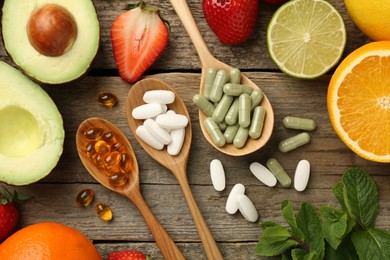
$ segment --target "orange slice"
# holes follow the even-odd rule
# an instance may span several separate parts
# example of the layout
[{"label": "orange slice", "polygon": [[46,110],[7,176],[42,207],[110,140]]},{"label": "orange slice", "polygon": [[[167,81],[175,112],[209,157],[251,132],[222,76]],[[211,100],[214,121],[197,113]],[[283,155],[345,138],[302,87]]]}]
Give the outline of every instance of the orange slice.
[{"label": "orange slice", "polygon": [[355,50],[344,59],[334,73],[329,84],[327,100],[330,120],[335,131],[344,143],[358,155],[368,160],[379,162],[390,162],[390,41],[384,41],[369,43]]}]

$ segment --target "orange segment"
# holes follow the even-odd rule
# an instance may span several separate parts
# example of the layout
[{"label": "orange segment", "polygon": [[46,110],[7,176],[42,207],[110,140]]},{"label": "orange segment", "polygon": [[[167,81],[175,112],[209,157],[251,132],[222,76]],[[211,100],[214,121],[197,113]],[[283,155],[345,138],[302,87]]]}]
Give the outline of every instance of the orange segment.
[{"label": "orange segment", "polygon": [[371,161],[384,162],[390,162],[390,41],[388,42],[375,42],[367,44],[359,48],[346,57],[335,71],[330,82],[328,90],[328,111],[332,125],[338,135],[347,146],[360,156]]}]

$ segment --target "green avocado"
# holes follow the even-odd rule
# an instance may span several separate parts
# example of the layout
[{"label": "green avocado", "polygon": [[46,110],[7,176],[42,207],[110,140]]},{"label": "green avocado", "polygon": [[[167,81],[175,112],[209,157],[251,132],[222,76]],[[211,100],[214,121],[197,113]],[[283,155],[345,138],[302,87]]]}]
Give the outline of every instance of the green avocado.
[{"label": "green avocado", "polygon": [[12,185],[26,185],[35,182],[49,174],[56,165],[63,151],[64,131],[62,118],[55,104],[47,93],[38,85],[19,71],[6,63],[0,61],[0,94],[1,98],[0,105],[0,182],[4,182]]},{"label": "green avocado", "polygon": [[39,82],[50,84],[59,84],[69,82],[78,78],[87,72],[98,51],[100,36],[100,28],[98,18],[92,0],[5,0],[2,10],[2,35],[4,44],[6,50],[13,60],[15,64],[29,76]]}]

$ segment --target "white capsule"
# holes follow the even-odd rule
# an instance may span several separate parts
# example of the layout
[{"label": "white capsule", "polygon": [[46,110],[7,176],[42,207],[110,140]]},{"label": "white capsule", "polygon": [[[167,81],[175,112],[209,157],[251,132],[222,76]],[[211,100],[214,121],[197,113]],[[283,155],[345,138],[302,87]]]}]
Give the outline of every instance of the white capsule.
[{"label": "white capsule", "polygon": [[143,99],[145,103],[150,103],[169,104],[173,103],[175,99],[175,95],[172,91],[166,90],[152,90],[144,93]]},{"label": "white capsule", "polygon": [[296,168],[294,179],[294,188],[298,191],[303,191],[305,190],[309,180],[310,172],[310,163],[306,160],[300,160]]},{"label": "white capsule", "polygon": [[146,119],[143,124],[149,133],[161,143],[165,145],[171,143],[172,139],[171,135],[168,133],[166,129],[162,128],[152,119]]},{"label": "white capsule", "polygon": [[235,185],[230,192],[226,203],[226,210],[229,214],[233,214],[237,212],[238,209],[237,196],[242,195],[245,193],[245,186],[239,183]]},{"label": "white capsule", "polygon": [[252,222],[256,222],[258,218],[258,213],[254,205],[250,199],[245,195],[238,195],[237,197],[237,201],[238,207],[241,213],[247,221]]},{"label": "white capsule", "polygon": [[156,123],[161,127],[168,129],[177,129],[186,127],[188,123],[188,119],[186,116],[179,114],[159,114],[156,119]]},{"label": "white capsule", "polygon": [[177,113],[173,110],[171,109],[167,111],[166,114],[175,114]]},{"label": "white capsule", "polygon": [[185,136],[185,128],[182,128],[178,129],[173,129],[170,131],[171,139],[172,137],[172,142],[169,143],[167,147],[167,152],[171,155],[175,156],[176,155],[180,152],[184,142]]},{"label": "white capsule", "polygon": [[250,170],[257,179],[266,185],[270,187],[274,187],[277,183],[277,180],[273,174],[266,167],[261,164],[257,162],[254,162],[250,164]]},{"label": "white capsule", "polygon": [[224,190],[225,188],[225,172],[222,164],[220,160],[216,159],[213,159],[210,164],[210,172],[211,180],[215,190],[220,191]]},{"label": "white capsule", "polygon": [[137,107],[132,110],[132,115],[134,119],[143,119],[152,118],[164,113],[167,111],[167,106],[162,104],[152,103],[154,104],[144,104]]},{"label": "white capsule", "polygon": [[160,150],[165,146],[155,138],[154,138],[152,134],[150,134],[146,128],[142,125],[139,125],[136,130],[136,134],[139,138],[152,147],[158,150]]}]

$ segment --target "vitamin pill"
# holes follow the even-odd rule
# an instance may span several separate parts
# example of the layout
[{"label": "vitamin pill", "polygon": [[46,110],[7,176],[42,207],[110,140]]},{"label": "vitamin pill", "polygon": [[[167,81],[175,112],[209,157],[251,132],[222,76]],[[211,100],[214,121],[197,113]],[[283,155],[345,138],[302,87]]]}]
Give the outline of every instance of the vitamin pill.
[{"label": "vitamin pill", "polygon": [[167,129],[177,129],[186,127],[188,123],[188,119],[185,115],[179,114],[160,114],[162,115],[158,115],[156,119],[156,123],[161,127]]},{"label": "vitamin pill", "polygon": [[241,72],[238,68],[234,68],[230,70],[230,83],[239,84],[241,81]]},{"label": "vitamin pill", "polygon": [[215,190],[220,191],[224,190],[225,188],[225,172],[222,164],[220,160],[216,159],[213,159],[210,164],[210,174],[212,183]]},{"label": "vitamin pill", "polygon": [[247,221],[252,222],[256,222],[258,218],[258,213],[254,205],[250,199],[246,195],[242,194],[243,195],[238,195],[236,199],[237,199],[238,208],[241,213]]},{"label": "vitamin pill", "polygon": [[247,127],[250,125],[251,117],[251,100],[249,95],[247,94],[241,94],[239,98],[239,106],[238,111],[239,113],[238,120],[241,127]]},{"label": "vitamin pill", "polygon": [[122,143],[117,141],[118,142],[113,142],[115,143],[111,144],[110,149],[113,153],[113,151],[117,151],[121,153],[125,152],[125,148],[123,144]]},{"label": "vitamin pill", "polygon": [[212,140],[216,146],[221,147],[225,145],[226,141],[224,136],[217,124],[213,120],[213,119],[209,117],[204,120],[204,125],[206,129]]},{"label": "vitamin pill", "polygon": [[294,188],[298,191],[303,191],[305,190],[309,180],[310,172],[310,163],[306,160],[300,160],[297,166],[294,177]]},{"label": "vitamin pill", "polygon": [[226,115],[234,99],[234,97],[226,95],[223,95],[223,96],[213,112],[212,117],[215,122],[220,123],[223,121],[224,121]]},{"label": "vitamin pill", "polygon": [[218,123],[218,126],[222,132],[225,131],[228,125],[227,126],[226,122],[222,121],[224,122]]},{"label": "vitamin pill", "polygon": [[239,195],[243,195],[245,192],[245,186],[239,183],[235,185],[230,192],[226,203],[226,210],[229,214],[233,214],[237,212],[238,208],[237,198]]},{"label": "vitamin pill", "polygon": [[76,199],[76,204],[81,207],[88,207],[91,203],[94,197],[94,191],[91,189],[87,188],[82,190],[77,194]]},{"label": "vitamin pill", "polygon": [[119,163],[119,168],[123,173],[127,173],[131,171],[133,166],[133,162],[131,157],[126,153],[122,153],[121,155],[121,159]]},{"label": "vitamin pill", "polygon": [[227,112],[225,117],[225,121],[228,125],[232,125],[236,124],[236,123],[238,119],[238,113],[239,99],[237,98],[235,98],[232,104]]},{"label": "vitamin pill", "polygon": [[90,141],[90,143],[89,141],[85,147],[85,153],[88,157],[92,158],[96,153],[95,147],[96,141]]},{"label": "vitamin pill", "polygon": [[306,130],[310,131],[315,130],[316,126],[316,124],[314,120],[305,118],[294,117],[288,116],[283,119],[283,125],[287,128],[301,130]]},{"label": "vitamin pill", "polygon": [[227,126],[226,130],[224,132],[224,136],[227,144],[228,143],[233,143],[234,138],[236,135],[239,128],[239,124],[237,122],[235,125],[231,125]]},{"label": "vitamin pill", "polygon": [[164,104],[169,104],[173,103],[175,99],[175,95],[174,92],[167,90],[149,90],[151,91],[146,91],[143,96],[143,100],[144,102],[149,104],[153,103]]},{"label": "vitamin pill", "polygon": [[167,145],[167,153],[174,156],[179,154],[183,145],[185,137],[185,128],[180,128],[182,129],[172,129],[170,133],[172,141]]},{"label": "vitamin pill", "polygon": [[104,163],[106,167],[114,166],[115,165],[119,164],[119,163],[121,159],[121,154],[119,152],[115,151],[116,152],[111,152],[107,154],[104,158]]},{"label": "vitamin pill", "polygon": [[289,187],[291,184],[291,180],[287,173],[285,171],[281,164],[274,158],[269,158],[266,164],[268,168],[280,183],[283,187]]},{"label": "vitamin pill", "polygon": [[112,93],[108,92],[103,92],[98,95],[97,100],[98,104],[105,107],[110,108],[114,107],[117,104],[118,100],[116,95]]},{"label": "vitamin pill", "polygon": [[149,133],[161,143],[165,145],[169,144],[172,140],[171,136],[167,131],[167,130],[161,127],[152,119],[146,119],[143,124]]},{"label": "vitamin pill", "polygon": [[223,91],[226,95],[235,96],[240,96],[240,95],[245,93],[250,95],[251,94],[253,90],[250,86],[246,85],[230,83],[228,83],[223,86]]},{"label": "vitamin pill", "polygon": [[100,138],[103,134],[104,130],[102,128],[98,127],[88,128],[84,133],[84,136],[88,139],[92,140],[96,140]]},{"label": "vitamin pill", "polygon": [[119,172],[112,174],[108,179],[110,185],[116,187],[121,187],[125,185],[127,183],[128,179],[127,174],[126,174],[122,172]]},{"label": "vitamin pill", "polygon": [[228,80],[228,75],[226,71],[224,70],[219,70],[216,75],[210,94],[210,100],[213,102],[220,102],[218,101],[222,98],[223,92],[223,88],[226,83]]},{"label": "vitamin pill", "polygon": [[273,187],[276,185],[277,181],[276,177],[264,166],[261,164],[257,162],[254,162],[250,164],[250,170],[257,179],[269,187]]},{"label": "vitamin pill", "polygon": [[253,91],[250,96],[251,98],[251,108],[252,110],[259,105],[263,97],[263,93],[262,90],[258,89],[257,89],[253,90]]},{"label": "vitamin pill", "polygon": [[205,80],[203,92],[203,96],[208,100],[210,100],[210,94],[213,87],[213,86],[217,72],[218,71],[214,68],[209,68],[207,71],[206,77]]},{"label": "vitamin pill", "polygon": [[249,135],[252,139],[256,139],[260,137],[262,132],[265,116],[266,110],[261,106],[257,106],[254,110],[253,114],[252,119],[249,130]]},{"label": "vitamin pill", "polygon": [[288,152],[299,147],[304,145],[310,142],[310,135],[307,133],[301,133],[291,137],[284,140],[279,143],[279,150],[282,152]]},{"label": "vitamin pill", "polygon": [[112,220],[113,215],[111,210],[109,206],[101,202],[97,202],[95,206],[95,208],[96,212],[101,219],[105,221],[109,221]]},{"label": "vitamin pill", "polygon": [[110,152],[110,146],[107,142],[100,140],[101,141],[97,141],[94,146],[96,152],[101,155],[104,155]]},{"label": "vitamin pill", "polygon": [[242,148],[245,144],[247,140],[249,135],[249,131],[248,128],[240,127],[239,128],[235,137],[234,138],[233,143],[234,147],[238,148]]},{"label": "vitamin pill", "polygon": [[193,101],[196,106],[208,117],[211,117],[213,113],[215,108],[213,104],[204,96],[197,94],[193,96]]},{"label": "vitamin pill", "polygon": [[93,158],[94,163],[96,167],[100,168],[104,168],[104,162],[103,155],[99,154],[95,154]]},{"label": "vitamin pill", "polygon": [[164,113],[167,111],[167,106],[162,104],[154,103],[150,104],[144,104],[137,107],[132,110],[132,115],[134,119],[138,119],[142,120],[143,119],[152,118]]},{"label": "vitamin pill", "polygon": [[139,126],[138,126],[136,130],[136,134],[141,140],[155,149],[159,150],[163,149],[164,145],[151,135],[145,127],[146,126],[141,125]]},{"label": "vitamin pill", "polygon": [[102,137],[101,139],[110,145],[116,142],[117,141],[115,136],[114,133],[113,133],[110,131],[106,132],[105,132]]}]

